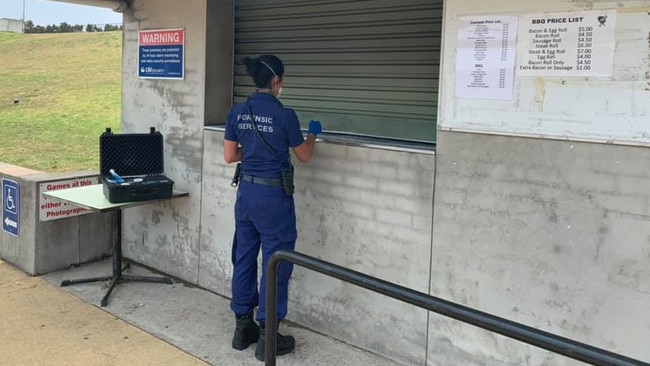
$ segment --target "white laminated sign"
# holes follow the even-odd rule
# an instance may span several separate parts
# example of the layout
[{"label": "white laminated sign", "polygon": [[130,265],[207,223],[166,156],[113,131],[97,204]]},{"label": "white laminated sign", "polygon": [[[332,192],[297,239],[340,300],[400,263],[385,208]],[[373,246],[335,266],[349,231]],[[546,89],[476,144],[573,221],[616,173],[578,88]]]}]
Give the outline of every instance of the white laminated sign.
[{"label": "white laminated sign", "polygon": [[615,35],[617,15],[616,10],[605,10],[601,11],[588,11],[561,13],[535,14],[521,16],[520,21],[516,71],[519,76],[558,76],[607,77],[612,75],[615,46]]},{"label": "white laminated sign", "polygon": [[90,213],[89,210],[47,197],[42,193],[56,190],[81,187],[91,185],[98,184],[99,181],[97,177],[88,177],[86,178],[81,178],[64,180],[42,183],[39,186],[40,191],[39,210],[39,221],[43,222],[53,220],[77,216]]},{"label": "white laminated sign", "polygon": [[462,98],[513,100],[514,69],[516,52],[517,18],[513,16],[486,16],[484,17],[461,17],[458,34],[456,69],[456,97]]}]

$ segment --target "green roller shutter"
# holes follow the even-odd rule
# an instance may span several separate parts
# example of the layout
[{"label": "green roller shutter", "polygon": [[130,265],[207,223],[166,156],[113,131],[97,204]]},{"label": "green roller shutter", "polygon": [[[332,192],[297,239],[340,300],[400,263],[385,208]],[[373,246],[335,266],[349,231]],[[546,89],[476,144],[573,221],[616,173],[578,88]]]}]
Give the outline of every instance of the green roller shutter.
[{"label": "green roller shutter", "polygon": [[375,0],[353,1],[329,0],[300,1],[292,0],[235,0],[235,102],[245,100],[255,89],[241,62],[244,57],[270,53],[279,56],[285,64],[285,80],[281,101],[287,106],[295,109],[304,126],[311,119],[321,120],[324,130],[364,135],[423,141],[435,141],[437,111],[442,12],[442,0]]}]

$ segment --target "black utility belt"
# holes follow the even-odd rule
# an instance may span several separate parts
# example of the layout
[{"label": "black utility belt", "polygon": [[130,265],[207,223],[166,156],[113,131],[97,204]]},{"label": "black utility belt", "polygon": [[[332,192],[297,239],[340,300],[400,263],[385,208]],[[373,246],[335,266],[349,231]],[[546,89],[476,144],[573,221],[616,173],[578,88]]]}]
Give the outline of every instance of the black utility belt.
[{"label": "black utility belt", "polygon": [[237,187],[240,180],[253,184],[282,187],[285,196],[289,197],[293,195],[295,187],[294,186],[294,170],[293,165],[289,164],[289,167],[281,170],[281,179],[271,179],[261,178],[246,174],[240,174],[241,163],[238,163],[236,167],[235,173],[231,182],[231,187]]},{"label": "black utility belt", "polygon": [[241,180],[249,183],[254,184],[269,186],[282,186],[282,180],[280,179],[266,179],[244,174],[243,173],[240,177]]}]

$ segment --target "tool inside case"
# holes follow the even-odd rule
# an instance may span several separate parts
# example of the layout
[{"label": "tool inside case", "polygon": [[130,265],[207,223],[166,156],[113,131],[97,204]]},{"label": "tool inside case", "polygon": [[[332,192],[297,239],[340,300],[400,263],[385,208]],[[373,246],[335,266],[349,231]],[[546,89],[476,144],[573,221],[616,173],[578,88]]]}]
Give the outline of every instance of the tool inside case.
[{"label": "tool inside case", "polygon": [[134,133],[114,134],[109,127],[100,137],[100,172],[102,177],[103,189],[104,194],[111,203],[118,203],[168,198],[172,196],[174,182],[164,175],[163,135],[152,126],[150,132],[138,134]]}]

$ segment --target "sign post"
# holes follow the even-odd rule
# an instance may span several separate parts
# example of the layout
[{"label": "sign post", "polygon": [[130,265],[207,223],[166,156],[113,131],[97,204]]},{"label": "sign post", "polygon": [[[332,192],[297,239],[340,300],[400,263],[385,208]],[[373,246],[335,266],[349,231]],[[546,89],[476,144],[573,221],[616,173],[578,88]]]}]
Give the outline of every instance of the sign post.
[{"label": "sign post", "polygon": [[19,184],[15,181],[2,178],[3,206],[3,214],[2,218],[3,230],[4,231],[14,236],[18,237],[20,232],[19,228],[20,208],[20,189]]}]

